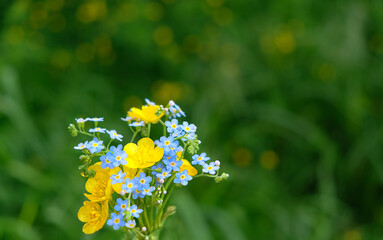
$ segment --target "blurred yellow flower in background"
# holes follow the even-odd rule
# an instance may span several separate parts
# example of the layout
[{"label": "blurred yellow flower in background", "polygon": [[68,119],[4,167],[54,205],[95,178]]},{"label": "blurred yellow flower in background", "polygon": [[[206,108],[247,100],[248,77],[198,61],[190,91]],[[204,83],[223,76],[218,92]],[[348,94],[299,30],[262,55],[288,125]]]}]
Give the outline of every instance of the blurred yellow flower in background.
[{"label": "blurred yellow flower in background", "polygon": [[97,231],[102,228],[106,221],[108,216],[108,201],[101,202],[101,206],[97,203],[89,201],[85,201],[83,206],[79,209],[78,214],[78,219],[81,221],[86,223],[83,227],[82,229],[85,234],[91,234]]},{"label": "blurred yellow flower in background", "polygon": [[153,166],[154,164],[162,159],[164,152],[164,148],[155,147],[153,140],[149,138],[143,138],[138,141],[137,145],[134,143],[129,143],[124,147],[124,151],[128,154],[127,161],[127,167],[132,168],[144,168]]},{"label": "blurred yellow flower in background", "polygon": [[143,106],[142,109],[134,108],[136,107],[132,108],[131,109],[128,113],[128,116],[134,118],[135,118],[136,121],[143,121],[146,123],[144,124],[151,123],[157,123],[164,114],[162,113],[158,116],[157,117],[156,113],[159,108],[158,104],[154,106]]}]

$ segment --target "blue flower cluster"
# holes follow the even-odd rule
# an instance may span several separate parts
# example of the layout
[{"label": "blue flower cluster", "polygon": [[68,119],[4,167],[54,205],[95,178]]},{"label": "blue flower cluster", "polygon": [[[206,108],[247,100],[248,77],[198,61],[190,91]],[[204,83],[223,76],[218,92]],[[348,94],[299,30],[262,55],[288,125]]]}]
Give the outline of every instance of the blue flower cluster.
[{"label": "blue flower cluster", "polygon": [[116,147],[114,146],[110,147],[110,151],[106,153],[107,154],[100,157],[101,164],[101,168],[105,169],[106,168],[112,169],[121,165],[123,165],[127,164],[126,157],[127,159],[127,155],[123,149],[122,145],[121,144]]},{"label": "blue flower cluster", "polygon": [[171,118],[177,118],[182,117],[180,116],[186,117],[186,115],[182,110],[175,102],[171,100],[170,102],[169,100],[169,112],[172,114],[168,117]]},{"label": "blue flower cluster", "polygon": [[[134,179],[125,178],[124,182],[121,186],[121,189],[125,191],[125,193],[132,193],[133,195],[133,199],[142,198],[144,198],[146,195],[151,196],[153,191],[155,190],[155,187],[150,185],[152,178],[151,176],[146,176],[144,172],[140,172],[138,176],[133,178]],[[118,182],[115,183],[122,183],[122,181]]]},{"label": "blue flower cluster", "polygon": [[131,205],[130,207],[130,202],[128,198],[124,200],[120,198],[119,198],[115,201],[118,203],[114,206],[114,210],[118,213],[112,213],[110,219],[108,219],[107,224],[114,227],[112,229],[117,230],[121,227],[125,226],[129,228],[131,228],[135,227],[136,223],[134,219],[130,219],[132,218],[130,217],[139,218],[139,214],[143,212],[143,210],[142,209],[138,209],[137,205]]},{"label": "blue flower cluster", "polygon": [[196,134],[195,134],[197,127],[193,124],[189,124],[189,123],[185,121],[181,124],[178,124],[178,120],[176,119],[172,119],[171,121],[167,121],[166,120],[165,125],[167,128],[167,132],[172,135],[170,136],[177,137],[175,138],[181,137],[182,140],[185,141],[188,139],[191,140],[195,140],[196,138]]}]

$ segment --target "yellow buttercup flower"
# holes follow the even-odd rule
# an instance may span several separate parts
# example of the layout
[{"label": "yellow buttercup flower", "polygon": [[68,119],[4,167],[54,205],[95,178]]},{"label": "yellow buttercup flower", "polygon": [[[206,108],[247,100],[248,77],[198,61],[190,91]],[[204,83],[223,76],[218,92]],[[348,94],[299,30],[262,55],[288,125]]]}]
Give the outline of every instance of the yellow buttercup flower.
[{"label": "yellow buttercup flower", "polygon": [[127,159],[126,157],[127,162],[126,166],[130,168],[145,168],[153,166],[154,164],[162,159],[164,152],[164,148],[155,147],[153,140],[149,138],[143,138],[138,141],[137,145],[134,143],[129,143],[125,145],[124,150],[128,155]]},{"label": "yellow buttercup flower", "polygon": [[183,164],[182,164],[180,168],[180,172],[185,171],[183,170],[188,170],[188,174],[191,176],[194,176],[198,174],[198,173],[197,169],[192,166],[188,160],[184,159],[182,159]]},{"label": "yellow buttercup flower", "polygon": [[91,194],[84,194],[90,201],[95,202],[100,202],[105,201],[110,199],[113,192],[113,191],[110,178],[109,170],[103,169],[98,165],[100,164],[95,164],[92,166],[88,168],[97,172],[95,176],[88,179],[85,186],[86,190]]},{"label": "yellow buttercup flower", "polygon": [[154,106],[150,105],[151,106],[142,106],[142,109],[134,108],[136,107],[132,108],[131,109],[128,113],[128,116],[133,118],[137,121],[143,121],[146,123],[144,124],[151,123],[157,123],[164,114],[163,112],[158,116],[157,117],[156,113],[159,108],[158,104]]},{"label": "yellow buttercup flower", "polygon": [[108,216],[108,201],[101,202],[101,206],[97,203],[89,201],[85,201],[83,206],[79,209],[78,214],[78,219],[83,222],[85,222],[85,223],[82,229],[85,234],[91,234],[97,231],[102,228],[106,221]]}]

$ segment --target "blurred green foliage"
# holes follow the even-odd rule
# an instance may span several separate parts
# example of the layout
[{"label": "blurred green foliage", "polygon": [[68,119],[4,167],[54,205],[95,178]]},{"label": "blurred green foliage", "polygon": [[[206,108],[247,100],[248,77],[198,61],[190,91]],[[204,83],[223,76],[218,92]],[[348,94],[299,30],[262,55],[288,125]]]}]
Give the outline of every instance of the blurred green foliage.
[{"label": "blurred green foliage", "polygon": [[383,57],[383,2],[378,0],[320,1],[308,0],[304,1],[284,0],[277,1],[173,0],[152,1],[144,0],[92,0],[86,1],[64,0],[3,0],[0,4],[0,239],[121,239],[121,234],[108,227],[89,237],[81,232],[82,223],[77,220],[77,212],[84,200],[84,179],[79,176],[77,152],[72,149],[80,140],[67,134],[67,125],[77,117],[105,117],[104,127],[116,129],[126,135],[128,131],[121,119],[130,107],[140,106],[145,96],[163,105],[171,98],[182,107],[191,122],[197,125],[203,149],[214,159],[220,159],[224,170],[232,175],[228,181],[218,184],[208,179],[198,179],[185,188],[176,191],[172,202],[177,206],[177,214],[169,219],[163,233],[163,239],[278,239],[285,240],[308,239],[340,239],[344,240],[381,239],[383,235],[383,124]]}]

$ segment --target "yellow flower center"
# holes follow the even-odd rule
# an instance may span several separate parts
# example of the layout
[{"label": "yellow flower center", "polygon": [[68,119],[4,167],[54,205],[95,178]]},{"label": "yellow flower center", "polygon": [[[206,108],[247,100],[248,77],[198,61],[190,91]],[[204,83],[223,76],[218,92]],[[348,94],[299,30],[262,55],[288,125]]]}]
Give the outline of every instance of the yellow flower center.
[{"label": "yellow flower center", "polygon": [[134,227],[134,224],[129,224],[130,227]]},{"label": "yellow flower center", "polygon": [[114,221],[114,223],[118,224],[120,220],[116,218]]},{"label": "yellow flower center", "polygon": [[185,130],[188,131],[191,129],[188,127],[186,127]]},{"label": "yellow flower center", "polygon": [[130,182],[128,185],[128,188],[132,188],[133,186],[132,182],[131,184]]},{"label": "yellow flower center", "polygon": [[124,205],[123,203],[121,206],[122,209],[125,209],[126,207],[125,203]]},{"label": "yellow flower center", "polygon": [[132,208],[131,213],[135,213],[136,211],[137,210],[133,209]]},{"label": "yellow flower center", "polygon": [[93,143],[92,145],[93,147],[97,147],[99,145],[97,143]]},{"label": "yellow flower center", "polygon": [[147,193],[148,191],[149,193],[149,189],[148,189],[143,190]]},{"label": "yellow flower center", "polygon": [[198,160],[202,160],[202,157],[199,157]]},{"label": "yellow flower center", "polygon": [[114,136],[117,136],[117,133],[113,133]]},{"label": "yellow flower center", "polygon": [[84,148],[85,146],[86,145],[81,145],[80,148]]},{"label": "yellow flower center", "polygon": [[116,158],[117,161],[121,160],[121,158],[122,157],[118,156]]},{"label": "yellow flower center", "polygon": [[165,145],[169,145],[171,143],[169,141],[165,141]]},{"label": "yellow flower center", "polygon": [[141,191],[140,190],[136,190],[136,193],[141,193]]},{"label": "yellow flower center", "polygon": [[209,165],[208,170],[212,170],[214,168],[210,166]]},{"label": "yellow flower center", "polygon": [[185,175],[181,175],[180,178],[181,179],[185,179]]},{"label": "yellow flower center", "polygon": [[118,175],[117,174],[116,179],[119,179],[121,177]]},{"label": "yellow flower center", "polygon": [[177,125],[173,124],[172,127],[172,128],[176,129]]},{"label": "yellow flower center", "polygon": [[161,174],[164,176],[166,176],[168,174],[165,172]]},{"label": "yellow flower center", "polygon": [[142,178],[140,181],[141,184],[144,184],[145,182],[144,178],[143,180]]},{"label": "yellow flower center", "polygon": [[101,128],[96,128],[97,131],[101,130],[99,129]]},{"label": "yellow flower center", "polygon": [[175,166],[175,163],[173,162],[170,163],[171,166]]}]

